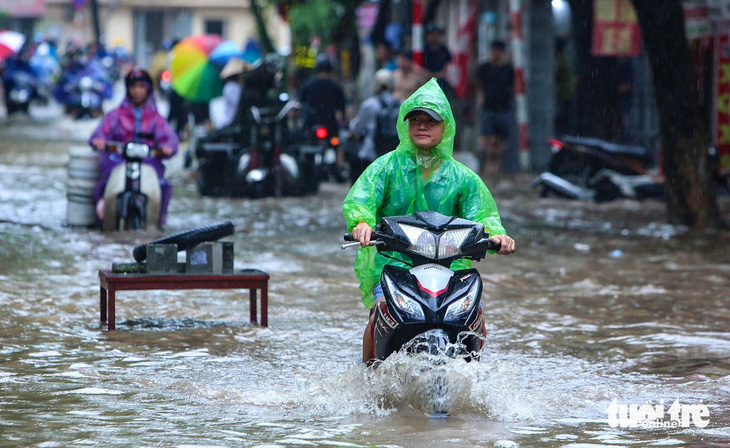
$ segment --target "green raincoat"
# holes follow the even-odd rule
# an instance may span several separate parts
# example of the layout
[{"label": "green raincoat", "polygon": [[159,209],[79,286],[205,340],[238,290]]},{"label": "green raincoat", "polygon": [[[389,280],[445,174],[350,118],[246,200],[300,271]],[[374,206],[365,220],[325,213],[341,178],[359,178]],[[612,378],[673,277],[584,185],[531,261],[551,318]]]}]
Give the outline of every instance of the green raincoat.
[{"label": "green raincoat", "polygon": [[[454,118],[449,102],[433,77],[404,101],[400,108],[397,127],[400,143],[395,150],[387,153],[375,160],[363,173],[352,187],[343,203],[343,212],[349,232],[360,222],[367,222],[373,229],[382,217],[411,214],[418,211],[431,210],[449,216],[456,216],[482,223],[490,235],[505,234],[496,205],[486,186],[478,175],[452,157],[456,127]],[[403,120],[407,113],[417,107],[428,108],[438,113],[445,120],[445,129],[441,142],[430,151],[440,160],[440,165],[428,179],[424,181],[416,156],[417,147],[410,141],[407,122]],[[373,287],[379,282],[384,265],[400,263],[380,255],[375,247],[358,248],[354,266],[356,276],[360,282],[363,303],[368,308],[374,307]],[[450,267],[455,270],[470,267],[470,260],[457,260]]]}]

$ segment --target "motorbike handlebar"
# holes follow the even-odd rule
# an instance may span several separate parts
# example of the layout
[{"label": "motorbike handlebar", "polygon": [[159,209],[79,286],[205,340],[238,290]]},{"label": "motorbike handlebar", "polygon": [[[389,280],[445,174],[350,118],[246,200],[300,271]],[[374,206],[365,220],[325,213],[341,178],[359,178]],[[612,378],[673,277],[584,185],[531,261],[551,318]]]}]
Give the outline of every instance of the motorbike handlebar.
[{"label": "motorbike handlebar", "polygon": [[495,243],[487,239],[487,250],[491,250],[497,252],[501,249],[501,243]]},{"label": "motorbike handlebar", "polygon": [[[123,150],[126,143],[113,141],[106,141],[104,150],[118,153],[122,153]],[[164,157],[164,151],[160,148],[154,148],[150,147],[150,157]]]},{"label": "motorbike handlebar", "polygon": [[[351,233],[345,233],[344,236],[344,240],[350,242],[340,246],[342,250],[352,247],[358,246],[361,244],[354,239]],[[368,245],[370,246],[381,245],[386,243],[382,241],[374,238],[377,238],[374,234],[373,238]]]},{"label": "motorbike handlebar", "polygon": [[[360,243],[356,241],[351,233],[345,233],[343,236],[344,240],[350,243],[341,245],[341,249],[345,249],[359,245]],[[492,251],[497,252],[501,249],[501,243],[497,242],[497,243],[493,242],[487,238],[481,241],[486,241],[487,249]],[[384,244],[384,242],[379,240],[371,240],[370,245],[375,245]]]}]

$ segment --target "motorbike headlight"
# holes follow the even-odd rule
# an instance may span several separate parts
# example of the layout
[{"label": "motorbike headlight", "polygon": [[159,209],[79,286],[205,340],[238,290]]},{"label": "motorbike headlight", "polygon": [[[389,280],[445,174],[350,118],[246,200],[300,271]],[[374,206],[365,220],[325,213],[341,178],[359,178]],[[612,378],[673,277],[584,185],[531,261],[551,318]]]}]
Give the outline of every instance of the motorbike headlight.
[{"label": "motorbike headlight", "polygon": [[386,276],[386,286],[390,292],[393,298],[393,302],[399,310],[406,314],[410,318],[416,320],[422,320],[426,318],[421,307],[416,301],[408,297],[394,285],[390,279]]},{"label": "motorbike headlight", "polygon": [[462,298],[449,305],[443,321],[453,321],[463,317],[466,314],[471,311],[477,301],[478,282],[474,282],[472,286]]},{"label": "motorbike headlight", "polygon": [[408,238],[411,243],[411,247],[409,249],[426,257],[431,258],[435,258],[436,254],[436,241],[434,235],[427,230],[413,226],[402,224],[400,226]]},{"label": "motorbike headlight", "polygon": [[472,229],[458,229],[445,232],[439,239],[438,258],[441,259],[448,258],[462,253],[461,246],[470,233]]},{"label": "motorbike headlight", "polygon": [[149,156],[150,152],[149,146],[145,144],[132,142],[127,144],[125,148],[125,155],[130,158],[137,158],[141,159]]},{"label": "motorbike headlight", "polygon": [[79,87],[82,89],[89,90],[93,88],[94,82],[92,78],[85,76],[79,80]]}]

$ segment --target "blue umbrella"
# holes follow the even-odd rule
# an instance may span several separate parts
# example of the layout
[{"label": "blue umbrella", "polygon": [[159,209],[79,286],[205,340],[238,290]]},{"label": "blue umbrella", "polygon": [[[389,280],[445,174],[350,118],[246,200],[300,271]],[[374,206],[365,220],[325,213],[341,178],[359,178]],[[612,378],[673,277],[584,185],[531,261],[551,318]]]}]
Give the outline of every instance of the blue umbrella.
[{"label": "blue umbrella", "polygon": [[244,61],[254,66],[260,61],[261,57],[261,52],[258,43],[253,39],[249,39],[243,52],[240,56]]},{"label": "blue umbrella", "polygon": [[213,50],[209,55],[210,62],[221,68],[227,64],[232,57],[241,57],[241,51],[240,47],[230,40],[225,40],[213,49]]}]

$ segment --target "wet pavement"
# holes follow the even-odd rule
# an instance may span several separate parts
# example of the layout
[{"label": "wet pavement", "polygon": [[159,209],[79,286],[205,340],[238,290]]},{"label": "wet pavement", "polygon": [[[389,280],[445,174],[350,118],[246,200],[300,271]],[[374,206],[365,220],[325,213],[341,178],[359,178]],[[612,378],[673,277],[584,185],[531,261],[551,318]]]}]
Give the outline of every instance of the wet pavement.
[{"label": "wet pavement", "polygon": [[[396,355],[373,373],[359,365],[362,331],[368,314],[359,301],[352,265],[355,252],[338,249],[345,225],[339,209],[348,187],[326,183],[315,197],[255,199],[199,197],[195,187],[195,172],[183,170],[180,156],[168,166],[175,190],[165,231],[109,233],[66,227],[66,166],[69,148],[82,145],[96,123],[71,121],[49,111],[35,111],[35,118],[18,117],[0,122],[0,429],[3,447],[119,446],[238,447],[345,446],[349,447],[682,446],[728,446],[730,427],[730,236],[726,233],[694,233],[665,223],[665,204],[655,201],[598,204],[542,199],[528,187],[530,175],[510,175],[492,189],[509,233],[519,242],[513,257],[490,257],[477,264],[485,281],[484,306],[488,322],[488,340],[480,363],[451,362],[446,368],[453,383],[450,417],[441,420],[427,417],[421,406],[425,386],[418,361]],[[132,247],[155,238],[225,220],[235,222],[235,268],[259,268],[271,274],[269,328],[248,325],[248,300],[246,291],[145,291],[120,293],[117,302],[117,332],[108,333],[99,321],[98,272],[116,261],[131,261]],[[625,404],[654,408],[653,428],[628,426],[629,420],[614,421]],[[671,406],[681,404],[679,427],[672,427]],[[727,218],[730,205],[723,198],[723,209]]]}]

